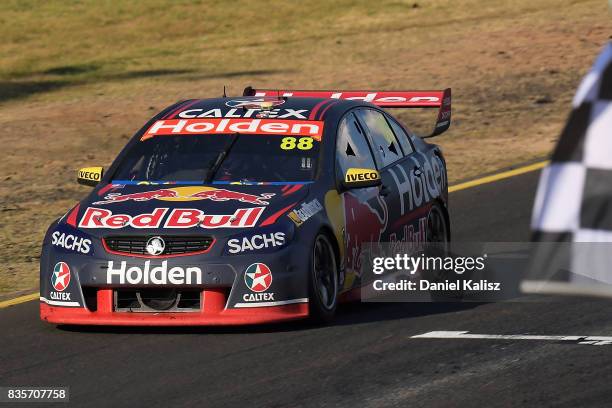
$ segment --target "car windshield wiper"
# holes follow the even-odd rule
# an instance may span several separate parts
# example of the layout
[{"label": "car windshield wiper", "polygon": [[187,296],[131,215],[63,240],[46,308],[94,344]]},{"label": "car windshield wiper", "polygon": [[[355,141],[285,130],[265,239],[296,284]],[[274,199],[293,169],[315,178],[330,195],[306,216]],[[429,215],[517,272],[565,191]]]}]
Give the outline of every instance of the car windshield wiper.
[{"label": "car windshield wiper", "polygon": [[228,144],[227,143],[222,151],[220,151],[211,167],[208,169],[205,180],[205,184],[211,183],[215,175],[219,169],[223,162],[239,138],[241,133],[235,132],[232,137]]}]

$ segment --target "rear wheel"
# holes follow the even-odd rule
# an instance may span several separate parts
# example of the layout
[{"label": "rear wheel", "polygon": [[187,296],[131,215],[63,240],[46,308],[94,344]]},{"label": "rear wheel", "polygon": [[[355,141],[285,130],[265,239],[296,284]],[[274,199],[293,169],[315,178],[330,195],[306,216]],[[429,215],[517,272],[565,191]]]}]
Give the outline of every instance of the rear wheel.
[{"label": "rear wheel", "polygon": [[444,253],[448,252],[450,239],[450,234],[445,215],[441,207],[438,203],[434,203],[427,217],[427,224],[426,237],[428,244]]},{"label": "rear wheel", "polygon": [[310,274],[309,299],[310,315],[315,321],[324,322],[330,322],[333,318],[337,307],[338,295],[338,271],[335,250],[329,238],[324,234],[318,234],[314,241],[310,259]]},{"label": "rear wheel", "polygon": [[[438,203],[434,203],[427,217],[427,223],[426,238],[427,242],[426,255],[429,257],[446,257],[450,255],[450,229],[443,209]],[[446,282],[444,281],[457,282],[461,285],[458,275],[453,271],[431,270],[426,272],[426,278],[433,282]],[[432,301],[443,301],[447,302],[460,301],[463,296],[463,289],[455,291],[430,291],[430,297]]]}]

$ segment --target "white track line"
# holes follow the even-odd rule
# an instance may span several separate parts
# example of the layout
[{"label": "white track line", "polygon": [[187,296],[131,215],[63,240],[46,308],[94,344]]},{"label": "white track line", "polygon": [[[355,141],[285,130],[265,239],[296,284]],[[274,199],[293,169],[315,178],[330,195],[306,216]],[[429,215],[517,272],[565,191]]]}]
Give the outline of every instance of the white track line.
[{"label": "white track line", "polygon": [[578,344],[599,345],[612,345],[612,336],[602,336],[552,335],[506,335],[484,334],[471,334],[467,331],[434,331],[412,336],[410,338],[452,339],[482,339],[505,340],[531,340],[554,341],[563,341],[574,342]]}]

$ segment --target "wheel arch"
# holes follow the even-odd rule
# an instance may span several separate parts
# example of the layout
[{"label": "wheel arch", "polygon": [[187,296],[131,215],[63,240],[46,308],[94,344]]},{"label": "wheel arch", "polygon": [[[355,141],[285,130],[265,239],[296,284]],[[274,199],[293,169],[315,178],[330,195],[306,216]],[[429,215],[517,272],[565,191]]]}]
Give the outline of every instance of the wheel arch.
[{"label": "wheel arch", "polygon": [[340,249],[339,244],[331,226],[327,225],[322,225],[317,233],[317,235],[321,233],[326,235],[330,241],[333,247],[336,259],[336,263],[339,270],[342,263],[340,257]]}]

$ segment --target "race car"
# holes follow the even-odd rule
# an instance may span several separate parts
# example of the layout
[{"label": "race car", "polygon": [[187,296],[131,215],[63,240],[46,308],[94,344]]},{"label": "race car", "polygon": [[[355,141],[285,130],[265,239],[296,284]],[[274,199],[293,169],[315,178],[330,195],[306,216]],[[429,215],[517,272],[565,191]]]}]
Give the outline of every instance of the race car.
[{"label": "race car", "polygon": [[114,325],[225,325],[276,322],[310,317],[322,321],[331,321],[340,300],[355,298],[369,279],[363,258],[371,242],[421,243],[450,241],[446,164],[440,148],[421,139],[382,108],[438,108],[433,137],[449,129],[451,116],[451,91],[300,91],[247,88],[242,96],[186,100],[168,107],[148,121],[130,140],[106,172],[102,167],[80,168],[76,181],[95,188],[81,201],[50,226],[44,238],[40,263],[40,318],[53,324]]}]

